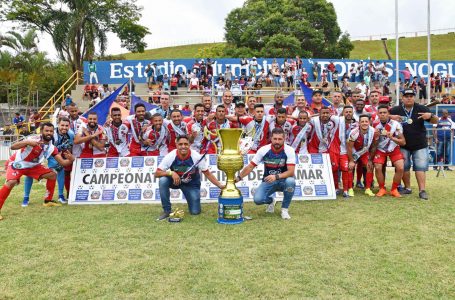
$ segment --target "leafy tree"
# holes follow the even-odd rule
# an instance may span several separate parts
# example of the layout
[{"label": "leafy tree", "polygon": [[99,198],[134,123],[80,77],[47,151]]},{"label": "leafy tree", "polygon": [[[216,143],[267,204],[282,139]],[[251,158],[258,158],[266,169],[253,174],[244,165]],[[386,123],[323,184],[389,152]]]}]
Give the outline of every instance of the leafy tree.
[{"label": "leafy tree", "polygon": [[247,0],[243,7],[235,9],[228,14],[225,24],[225,38],[229,45],[226,48],[226,53],[235,54],[237,50],[254,56],[285,57],[296,56],[320,58],[325,57],[336,58],[349,57],[349,52],[354,48],[347,34],[341,35],[341,31],[337,23],[337,17],[333,5],[325,0]]},{"label": "leafy tree", "polygon": [[1,14],[3,19],[20,22],[24,26],[28,28],[35,28],[50,35],[53,40],[54,45],[61,59],[70,64],[73,70],[82,70],[82,63],[95,55],[95,45],[97,44],[103,56],[108,42],[106,32],[114,32],[119,38],[122,46],[133,52],[143,52],[146,45],[143,39],[149,32],[147,28],[138,24],[141,8],[136,5],[134,0],[32,0],[28,1],[18,0],[0,0],[4,3]]}]

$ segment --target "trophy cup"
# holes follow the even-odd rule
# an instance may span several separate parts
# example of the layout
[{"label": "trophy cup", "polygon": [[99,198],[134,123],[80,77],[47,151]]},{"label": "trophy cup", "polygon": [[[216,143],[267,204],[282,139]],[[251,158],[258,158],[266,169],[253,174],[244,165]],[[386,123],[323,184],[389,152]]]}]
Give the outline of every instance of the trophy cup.
[{"label": "trophy cup", "polygon": [[243,198],[241,192],[235,185],[235,173],[243,168],[244,162],[243,157],[240,153],[239,146],[239,140],[243,131],[241,128],[233,128],[231,129],[220,129],[218,133],[221,143],[222,148],[221,152],[218,156],[217,163],[218,169],[225,172],[227,180],[225,186],[222,190],[218,198],[218,223],[225,224],[239,224],[244,221],[243,214]]}]

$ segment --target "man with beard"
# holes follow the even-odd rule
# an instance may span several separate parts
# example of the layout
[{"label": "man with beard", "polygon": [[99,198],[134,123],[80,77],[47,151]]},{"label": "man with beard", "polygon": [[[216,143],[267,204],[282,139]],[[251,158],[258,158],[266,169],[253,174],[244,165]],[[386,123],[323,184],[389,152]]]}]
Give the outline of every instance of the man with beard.
[{"label": "man with beard", "polygon": [[292,141],[291,146],[295,151],[297,153],[304,154],[308,154],[307,143],[311,136],[313,128],[309,121],[309,117],[307,111],[300,111],[298,117],[297,124],[292,127]]},{"label": "man with beard", "polygon": [[[52,144],[52,140],[54,133],[54,127],[52,123],[47,122],[40,125],[41,136],[32,136],[21,141],[15,143],[11,146],[11,150],[19,150],[11,156],[7,163],[6,178],[6,182],[0,190],[0,210],[11,191],[13,187],[19,183],[22,176],[29,176],[37,180],[47,179],[46,186],[47,191],[45,200],[43,205],[47,207],[56,206],[60,206],[60,204],[52,200],[52,196],[51,191],[55,190],[56,174],[50,169],[42,165],[42,162],[52,156],[60,165],[65,166],[70,165],[75,158],[68,152],[65,159],[58,153],[58,149]],[[4,219],[0,214],[0,220]]]},{"label": "man with beard", "polygon": [[272,107],[268,107],[265,112],[265,115],[268,116],[276,116],[279,109],[283,108],[285,109],[287,108],[283,105],[284,97],[284,96],[282,92],[279,92],[274,95],[274,104]]},{"label": "man with beard", "polygon": [[218,105],[215,115],[215,119],[210,122],[208,122],[206,126],[208,133],[205,137],[203,144],[208,146],[208,154],[217,154],[221,149],[221,143],[220,139],[218,135],[218,130],[228,128],[234,128],[233,124],[227,119],[226,120],[225,107],[222,105]]},{"label": "man with beard", "polygon": [[361,115],[359,118],[359,126],[352,130],[347,141],[347,153],[349,161],[348,166],[350,170],[354,169],[356,164],[360,163],[366,167],[366,177],[365,194],[369,196],[376,196],[371,190],[371,186],[373,179],[373,159],[376,152],[379,136],[379,132],[370,125],[370,119],[368,115]]},{"label": "man with beard", "polygon": [[[135,105],[134,110],[136,115],[131,115],[127,117],[123,125],[127,127],[127,131],[130,132],[131,140],[129,148],[129,156],[147,156],[146,150],[147,146],[144,142],[143,135],[147,129],[151,122],[145,119],[146,110],[145,109],[145,105],[141,103]],[[159,113],[165,118],[162,113],[158,112],[154,113]]]},{"label": "man with beard", "polygon": [[201,210],[200,198],[201,178],[200,171],[205,175],[208,180],[221,189],[224,187],[210,171],[206,158],[195,151],[191,151],[188,136],[184,135],[179,135],[176,140],[177,149],[173,150],[166,155],[158,166],[154,176],[159,179],[159,187],[160,197],[163,209],[163,213],[159,216],[158,220],[163,220],[169,217],[171,212],[170,189],[180,189],[185,197],[190,214],[195,215],[200,214]]},{"label": "man with beard", "polygon": [[[61,118],[58,122],[58,126],[55,130],[52,140],[52,144],[56,147],[59,153],[63,158],[67,158],[70,154],[70,151],[73,144],[74,138],[74,134],[69,128],[70,120],[67,118]],[[57,175],[58,191],[59,192],[58,201],[63,204],[68,203],[64,195],[64,188],[65,172],[62,166],[52,156],[48,158],[48,167],[54,171]],[[29,203],[29,199],[30,193],[33,183],[33,178],[28,176],[24,179],[24,196],[22,204],[22,207],[27,207]],[[54,193],[54,189],[48,191],[50,194],[50,199],[52,199]]]},{"label": "man with beard", "polygon": [[[269,138],[269,128],[270,124],[264,114],[264,105],[260,103],[256,103],[254,107],[254,117],[248,116],[239,117],[238,122],[244,127],[245,135],[246,137],[242,140],[241,145],[242,151],[248,150],[248,153],[253,154],[261,147],[267,145]],[[237,117],[231,117],[234,119]]]},{"label": "man with beard", "polygon": [[359,117],[362,115],[367,115],[374,120],[376,114],[372,113],[369,113],[365,108],[365,102],[363,99],[359,99],[353,104],[355,105],[355,109],[353,117],[358,123],[359,121]]},{"label": "man with beard", "polygon": [[343,97],[341,92],[337,91],[334,91],[332,95],[332,104],[330,107],[332,115],[337,116],[341,116],[342,114],[343,109],[344,105],[342,103]]},{"label": "man with beard", "polygon": [[321,109],[324,107],[322,103],[323,98],[322,95],[322,90],[320,89],[314,89],[312,92],[312,102],[309,108],[308,109],[308,113],[309,111],[310,115],[319,114]]},{"label": "man with beard", "polygon": [[187,124],[187,131],[189,135],[190,146],[191,150],[193,150],[199,153],[207,151],[205,150],[203,151],[203,147],[202,142],[203,144],[204,134],[203,129],[205,125],[204,115],[205,111],[205,106],[201,103],[197,103],[194,107],[193,116]]},{"label": "man with beard", "polygon": [[254,202],[258,205],[267,204],[266,213],[274,213],[275,202],[273,196],[275,192],[279,191],[283,192],[283,199],[281,213],[282,219],[291,219],[288,209],[295,191],[295,182],[294,173],[296,161],[295,151],[292,147],[285,144],[285,136],[284,131],[280,128],[275,128],[272,132],[271,143],[260,148],[249,164],[241,170],[236,179],[236,183],[240,181],[249,174],[256,166],[262,162],[264,163],[264,173],[262,181],[254,195]]},{"label": "man with beard", "polygon": [[75,144],[81,144],[83,148],[79,158],[90,158],[105,157],[105,142],[106,138],[103,134],[103,127],[97,123],[98,117],[96,112],[89,112],[87,120],[87,124],[83,124],[76,135],[74,141]]},{"label": "man with beard", "polygon": [[167,140],[166,143],[168,151],[170,152],[176,149],[176,139],[178,136],[187,135],[187,125],[183,120],[183,116],[180,110],[175,109],[171,113],[171,120],[165,123],[166,128],[168,132]]},{"label": "man with beard", "polygon": [[398,122],[390,119],[389,115],[388,106],[384,105],[380,105],[378,108],[379,122],[375,122],[374,127],[380,134],[377,150],[375,154],[373,162],[374,164],[376,176],[380,189],[376,196],[381,197],[387,194],[387,191],[385,187],[385,180],[383,167],[386,163],[388,157],[389,157],[395,169],[392,186],[390,193],[393,197],[401,197],[401,195],[397,189],[403,176],[404,170],[404,160],[400,150],[400,146],[404,146],[406,142],[402,132],[403,130],[401,124]]},{"label": "man with beard", "polygon": [[[157,113],[161,114],[164,119],[170,119],[170,114],[172,110],[171,106],[170,105],[170,94],[167,92],[163,92],[160,97],[159,101],[160,105],[156,108],[152,109],[150,112],[151,116]],[[144,115],[145,113],[145,105],[144,107]]]},{"label": "man with beard", "polygon": [[166,155],[167,153],[166,141],[167,135],[167,131],[163,123],[163,118],[161,114],[157,113],[151,117],[151,125],[147,129],[143,136],[144,143],[147,147],[145,151],[147,156],[155,156]]},{"label": "man with beard", "polygon": [[341,173],[342,177],[343,189],[343,197],[345,198],[354,196],[353,183],[353,174],[349,168],[349,161],[347,153],[347,142],[352,131],[352,130],[358,126],[358,124],[353,118],[353,107],[349,105],[344,106],[340,120],[339,128],[340,148],[340,159],[339,166]]},{"label": "man with beard", "polygon": [[104,125],[104,129],[108,145],[107,157],[124,157],[129,155],[128,141],[127,136],[128,132],[128,128],[125,126],[121,126],[123,125],[121,111],[119,107],[112,107],[110,116],[112,120]]},{"label": "man with beard", "polygon": [[271,132],[276,128],[282,128],[285,134],[285,142],[288,146],[290,143],[292,131],[292,128],[294,124],[294,120],[290,119],[287,118],[287,114],[286,109],[282,107],[282,108],[278,109],[275,116],[270,116],[270,121],[269,131]]}]

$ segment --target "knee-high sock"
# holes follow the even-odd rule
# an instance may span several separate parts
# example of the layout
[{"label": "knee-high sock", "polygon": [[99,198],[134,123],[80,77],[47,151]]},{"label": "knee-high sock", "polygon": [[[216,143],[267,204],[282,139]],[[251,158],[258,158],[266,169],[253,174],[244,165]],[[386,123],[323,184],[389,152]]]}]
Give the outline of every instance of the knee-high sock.
[{"label": "knee-high sock", "polygon": [[338,170],[333,170],[332,173],[333,173],[333,177],[335,185],[335,189],[339,189],[339,179]]},{"label": "knee-high sock", "polygon": [[31,190],[33,183],[33,179],[34,178],[26,176],[24,182],[24,198],[29,198]]},{"label": "knee-high sock", "polygon": [[359,162],[356,166],[356,177],[357,181],[356,181],[357,183],[361,182],[362,177],[363,173],[363,165],[360,163]]},{"label": "knee-high sock", "polygon": [[63,196],[64,189],[65,185],[65,172],[62,168],[62,170],[58,171],[57,175],[58,191],[58,197]]},{"label": "knee-high sock", "polygon": [[0,211],[11,191],[11,189],[5,184],[0,190]]},{"label": "knee-high sock", "polygon": [[[347,171],[342,171],[342,178],[343,190],[346,191],[350,188],[351,188],[350,183],[350,181],[352,181],[352,175]],[[351,180],[350,179],[351,176]]]},{"label": "knee-high sock", "polygon": [[52,200],[53,198],[54,191],[55,189],[56,181],[54,178],[53,180],[47,179],[46,186],[46,193],[45,200],[48,201]]},{"label": "knee-high sock", "polygon": [[366,175],[366,184],[365,188],[367,189],[371,188],[371,186],[373,179],[373,172],[367,172]]},{"label": "knee-high sock", "polygon": [[67,192],[67,197],[69,194],[70,190],[71,176],[71,172],[65,172],[64,182],[65,188]]}]

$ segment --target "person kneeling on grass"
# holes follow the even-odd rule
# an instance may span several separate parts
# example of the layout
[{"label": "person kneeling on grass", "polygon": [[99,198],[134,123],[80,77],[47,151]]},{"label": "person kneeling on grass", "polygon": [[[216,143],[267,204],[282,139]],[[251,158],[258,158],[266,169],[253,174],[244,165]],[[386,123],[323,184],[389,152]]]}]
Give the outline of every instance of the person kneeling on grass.
[{"label": "person kneeling on grass", "polygon": [[201,178],[200,171],[205,175],[208,180],[221,189],[224,187],[209,170],[207,161],[205,156],[194,151],[190,150],[190,145],[188,135],[181,135],[176,137],[176,144],[177,148],[172,151],[165,156],[159,165],[154,175],[155,177],[159,178],[159,187],[160,197],[163,209],[163,213],[159,216],[158,220],[163,220],[169,217],[171,212],[170,189],[180,189],[184,195],[188,204],[190,214],[195,215],[200,214],[201,210],[200,197]]},{"label": "person kneeling on grass", "polygon": [[[15,143],[11,146],[11,150],[20,150],[13,154],[8,161],[6,176],[6,182],[0,190],[0,210],[10,193],[13,187],[18,184],[21,176],[28,176],[38,180],[47,179],[46,188],[47,191],[45,201],[43,205],[47,207],[52,206],[60,206],[60,204],[52,200],[53,192],[55,188],[56,180],[56,173],[50,169],[42,165],[43,160],[52,157],[62,166],[69,166],[75,158],[70,153],[66,154],[66,159],[64,159],[55,146],[51,143],[54,133],[54,128],[53,124],[48,122],[42,124],[40,128],[41,136],[33,136]],[[4,219],[0,214],[0,220]]]},{"label": "person kneeling on grass", "polygon": [[291,219],[288,211],[294,192],[296,186],[294,175],[296,160],[295,150],[290,146],[285,144],[285,134],[282,128],[276,128],[272,130],[271,143],[260,148],[255,155],[249,165],[242,169],[236,179],[236,183],[240,181],[252,171],[259,163],[263,162],[265,169],[262,183],[258,187],[254,196],[254,201],[257,205],[268,204],[265,212],[274,213],[275,199],[271,196],[277,191],[282,191],[284,196],[282,204],[281,215],[282,219]]}]

